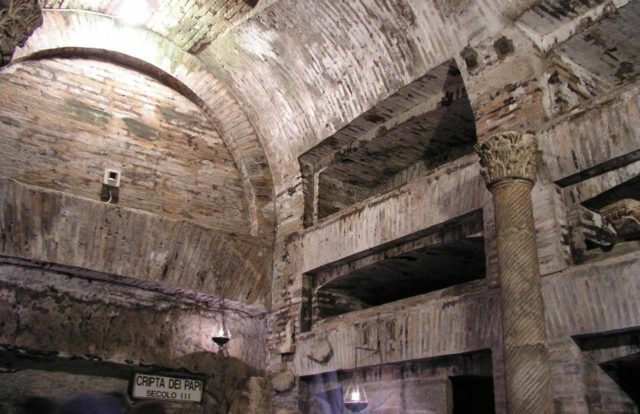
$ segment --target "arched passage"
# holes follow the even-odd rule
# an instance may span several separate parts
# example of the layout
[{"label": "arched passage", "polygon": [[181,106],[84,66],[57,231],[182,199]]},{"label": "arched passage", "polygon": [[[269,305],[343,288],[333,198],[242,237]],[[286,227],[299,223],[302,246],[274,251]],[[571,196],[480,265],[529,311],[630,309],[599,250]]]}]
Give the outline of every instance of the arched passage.
[{"label": "arched passage", "polygon": [[[270,251],[268,240],[250,236],[245,197],[239,172],[224,142],[199,107],[174,90],[143,74],[115,64],[91,59],[56,59],[20,61],[0,75],[0,88],[4,93],[0,112],[2,159],[2,176],[17,180],[0,179],[1,195],[4,205],[0,226],[3,235],[0,255],[57,264],[113,275],[117,281],[148,283],[150,290],[161,286],[195,290],[251,303],[264,303],[267,285]],[[100,198],[102,173],[106,167],[123,172],[116,206]]]},{"label": "arched passage", "polygon": [[225,86],[194,56],[187,53],[166,39],[149,31],[122,25],[110,17],[87,12],[45,10],[44,15],[44,24],[15,55],[14,63],[35,58],[58,56],[90,56],[108,58],[154,76],[186,96],[203,109],[221,136],[232,155],[241,174],[249,211],[251,234],[272,237],[273,223],[273,185],[268,161],[259,138],[251,121]]}]

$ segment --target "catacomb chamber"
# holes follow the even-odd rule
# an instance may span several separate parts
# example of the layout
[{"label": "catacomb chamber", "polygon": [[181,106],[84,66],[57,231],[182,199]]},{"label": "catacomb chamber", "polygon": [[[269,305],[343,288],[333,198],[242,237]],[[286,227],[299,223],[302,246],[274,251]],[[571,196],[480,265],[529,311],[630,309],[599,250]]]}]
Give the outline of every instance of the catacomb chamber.
[{"label": "catacomb chamber", "polygon": [[305,275],[308,287],[311,320],[307,321],[309,327],[314,323],[327,318],[396,301],[410,298],[473,281],[485,278],[486,272],[482,213],[477,211],[443,224],[424,232],[401,239],[356,256],[329,265]]},{"label": "catacomb chamber", "polygon": [[359,202],[401,186],[435,168],[471,152],[477,140],[473,113],[461,74],[454,60],[442,64],[379,103],[352,121],[346,126],[298,158],[302,172],[305,202],[304,223],[308,226]]}]

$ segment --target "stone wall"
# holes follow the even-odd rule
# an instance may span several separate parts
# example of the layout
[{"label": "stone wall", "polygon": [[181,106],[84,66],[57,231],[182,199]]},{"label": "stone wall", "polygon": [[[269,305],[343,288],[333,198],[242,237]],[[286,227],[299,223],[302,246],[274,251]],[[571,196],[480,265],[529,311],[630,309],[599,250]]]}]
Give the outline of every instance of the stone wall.
[{"label": "stone wall", "polygon": [[[266,350],[263,343],[254,339],[265,336],[264,314],[260,310],[228,301],[222,308],[218,299],[210,298],[208,302],[78,276],[70,269],[63,273],[32,266],[6,264],[0,264],[0,363],[2,370],[0,377],[0,400],[10,405],[28,396],[65,398],[78,392],[117,392],[126,395],[129,376],[136,372],[160,372],[182,375],[189,373],[208,380],[203,405],[167,405],[170,413],[186,413],[223,412],[245,393],[250,377],[263,375]],[[220,323],[223,309],[226,323],[233,337],[223,352],[211,341],[211,336]]]},{"label": "stone wall", "polygon": [[2,179],[0,183],[0,255],[59,264],[151,282],[163,284],[168,287],[212,293],[246,303],[267,304],[271,259],[268,246],[255,238],[207,229],[185,221],[173,220],[149,213],[22,184],[12,180]]},{"label": "stone wall", "polygon": [[304,248],[318,253],[303,256],[302,271],[307,272],[378,246],[448,221],[481,208],[488,196],[482,185],[476,156],[468,156],[440,168],[397,189],[362,202],[342,211],[304,232],[301,237]]},{"label": "stone wall", "polygon": [[[308,412],[316,414],[335,412],[336,407],[324,398],[328,392],[336,392],[337,397],[342,386],[356,380],[365,387],[369,401],[367,412],[372,414],[399,413],[425,414],[434,413],[452,413],[454,394],[451,380],[463,376],[492,378],[492,361],[490,352],[482,351],[474,353],[426,360],[421,360],[403,364],[384,365],[372,368],[360,369],[348,374],[334,372],[305,378],[305,388],[309,401]],[[493,393],[489,392],[488,398],[494,399]],[[361,354],[367,354],[364,349]]]},{"label": "stone wall", "polygon": [[[587,68],[559,81],[554,78],[556,57],[544,55],[573,35],[625,12],[627,1],[583,2],[562,2],[550,0],[536,7],[539,2],[457,2],[446,7],[442,2],[401,1],[381,7],[363,1],[331,5],[299,42],[312,43],[312,48],[295,49],[296,26],[302,20],[298,12],[293,18],[284,1],[272,7],[265,19],[244,25],[231,40],[239,45],[251,38],[254,25],[273,35],[257,49],[246,50],[236,65],[228,65],[229,75],[243,95],[250,89],[253,104],[259,108],[262,95],[256,96],[254,86],[260,84],[265,91],[277,85],[304,84],[309,88],[296,88],[272,112],[258,111],[257,118],[266,136],[291,137],[284,149],[280,141],[268,139],[267,150],[284,166],[387,97],[447,59],[454,58],[460,67],[474,112],[479,141],[502,130],[535,131],[539,138],[541,175],[532,193],[541,275],[552,279],[572,269],[570,230],[571,203],[566,202],[576,194],[593,196],[633,177],[638,150],[637,100],[639,87],[632,80],[601,88],[595,94],[581,96],[576,105],[558,109],[558,81],[566,91],[576,85],[588,87],[594,75]],[[435,172],[424,172],[400,188],[358,203],[306,229],[301,224],[303,207],[301,177],[282,166],[282,191],[277,193],[280,225],[277,239],[272,291],[274,314],[270,322],[271,368],[275,373],[289,367],[313,366],[314,362],[299,354],[308,344],[297,342],[295,357],[277,352],[285,337],[286,322],[298,324],[304,320],[308,290],[303,274],[421,231],[469,211],[482,208],[487,266],[487,286],[498,289],[493,205],[472,161],[464,168],[461,160],[447,164]],[[326,332],[342,341],[356,341],[362,319]],[[455,332],[438,337],[449,352],[458,352]],[[345,23],[363,29],[350,31],[348,38],[331,36]],[[363,15],[380,17],[383,29],[366,27]],[[580,412],[579,398],[573,398],[562,410]],[[273,62],[286,61],[297,55],[296,65],[269,67]],[[328,371],[344,364],[343,355],[327,363]],[[290,395],[277,395],[277,404],[290,407]],[[204,58],[222,57],[222,49],[204,51]],[[290,18],[288,27],[278,27],[276,22],[285,16]],[[341,60],[318,59],[317,56],[347,56]],[[403,349],[407,359],[417,357],[408,347]],[[388,311],[404,320],[405,310]],[[367,56],[359,57],[360,45],[366,45]],[[494,357],[494,372],[499,372],[501,361]],[[593,183],[582,182],[586,178],[599,176]],[[258,64],[260,54],[271,58]],[[371,34],[367,41],[360,37],[361,32]],[[454,318],[446,322],[453,326],[460,322]],[[306,334],[296,334],[296,339],[307,338]],[[421,40],[414,39],[413,33],[420,33]],[[593,312],[603,309],[594,304]],[[402,50],[402,58],[393,57]],[[313,97],[318,90],[321,98]]]},{"label": "stone wall", "polygon": [[245,109],[224,84],[198,57],[183,50],[166,38],[143,28],[123,25],[111,17],[95,13],[67,9],[61,12],[45,9],[43,27],[31,36],[28,43],[16,53],[14,61],[48,58],[59,56],[78,58],[91,57],[134,67],[165,81],[197,103],[212,121],[234,159],[242,178],[251,224],[251,233],[269,239],[273,238],[274,212],[274,195],[271,171],[262,144],[252,121],[247,115]]},{"label": "stone wall", "polygon": [[[499,369],[501,362],[501,345],[495,341],[501,336],[496,290],[480,288],[485,282],[471,282],[465,289],[453,288],[337,317],[316,325],[312,332],[299,335],[294,362],[295,372],[302,376],[329,373],[339,370],[352,371],[355,367],[355,346],[380,348],[380,353],[361,353],[358,358],[358,367],[401,364],[428,358],[492,349],[497,410],[501,410],[502,381]],[[602,392],[611,394],[620,406],[624,406],[624,394],[617,385],[598,368],[580,348],[578,338],[608,332],[638,331],[640,310],[637,296],[640,292],[640,282],[637,277],[640,267],[640,255],[637,250],[637,242],[621,245],[596,260],[543,278],[543,286],[556,406],[563,413],[584,413],[588,404]],[[591,372],[598,377],[601,385],[589,391],[585,376]],[[319,343],[331,351],[325,360],[318,360]]]},{"label": "stone wall", "polygon": [[[396,363],[470,352],[491,348],[499,333],[498,304],[495,290],[487,290],[484,281],[474,281],[464,285],[340,316],[315,324],[312,332],[299,334],[294,362],[295,372],[302,376],[353,368],[355,364],[355,346],[375,348],[381,345],[380,353],[359,355],[358,366]],[[329,341],[332,351],[328,361],[319,361],[313,357],[314,348],[318,341]]]},{"label": "stone wall", "polygon": [[[638,175],[638,91],[633,64],[618,61],[599,76],[597,67],[629,47],[610,43],[619,15],[635,16],[622,8],[639,0],[483,0],[406,0],[354,1],[265,0],[259,13],[222,37],[218,28],[232,26],[249,15],[248,7],[235,1],[223,2],[230,15],[206,37],[200,24],[212,18],[201,7],[183,11],[175,31],[155,15],[146,29],[124,30],[107,19],[86,13],[46,11],[44,27],[18,59],[69,48],[109,50],[149,62],[184,83],[209,107],[243,178],[250,234],[254,234],[262,217],[268,225],[274,196],[277,234],[273,266],[264,245],[230,234],[207,233],[178,221],[118,208],[106,210],[59,193],[21,189],[5,213],[5,254],[107,271],[180,287],[217,293],[215,269],[224,271],[225,295],[252,303],[265,301],[270,280],[273,312],[267,317],[267,370],[278,380],[275,407],[295,409],[306,385],[290,377],[354,369],[352,346],[381,342],[380,356],[363,361],[374,370],[383,361],[391,371],[417,360],[491,348],[498,410],[504,410],[504,380],[496,298],[499,293],[492,201],[479,175],[476,157],[469,156],[432,171],[419,170],[406,185],[348,208],[311,228],[303,229],[303,190],[297,158],[385,98],[452,58],[464,77],[480,142],[495,132],[511,130],[536,132],[542,149],[540,178],[532,193],[541,273],[543,277],[556,405],[561,413],[580,413],[596,407],[601,395],[614,395],[617,410],[624,411],[626,402],[589,362],[574,337],[621,330],[638,330],[638,245],[626,245],[609,253],[593,250],[579,267],[570,253],[573,207]],[[307,333],[300,334],[309,298],[305,273],[433,228],[461,215],[482,210],[487,273],[486,283],[469,284],[328,320]],[[143,238],[126,249],[121,242],[130,228],[156,231],[157,244]],[[78,256],[68,256],[69,246],[58,247],[57,233],[82,253]],[[110,30],[111,37],[87,36],[96,26]],[[595,28],[605,30],[604,37],[581,36]],[[185,50],[152,34],[151,30],[167,35]],[[446,393],[445,383],[427,384],[435,392]],[[77,231],[65,211],[81,216]],[[92,229],[90,215],[100,216],[101,229]],[[96,242],[100,249],[86,248],[87,240]],[[265,383],[255,380],[251,389],[261,389]],[[272,170],[275,192],[266,173]],[[163,250],[164,239],[176,248]],[[140,48],[136,45],[153,43],[154,48]],[[432,408],[443,411],[443,400]],[[104,1],[97,9],[106,12]]]},{"label": "stone wall", "polygon": [[13,178],[26,183],[62,191],[95,200],[101,199],[103,173],[106,168],[121,170],[122,176],[117,202],[120,205],[162,215],[168,218],[186,220],[205,227],[245,234],[250,232],[246,201],[241,178],[234,160],[212,122],[201,109],[174,90],[138,72],[108,63],[78,59],[56,59],[18,63],[0,75],[0,87],[3,91],[0,101],[0,146],[3,156],[0,166],[0,176]]},{"label": "stone wall", "polygon": [[[137,44],[132,33],[107,17],[77,12],[72,15],[88,17],[87,30],[80,33],[60,27],[56,34],[39,32],[30,44],[41,47],[20,49],[21,56],[0,73],[0,147],[4,155],[0,163],[1,245],[0,252],[0,367],[1,400],[10,413],[23,398],[33,395],[59,399],[81,392],[115,392],[126,396],[132,372],[151,372],[175,375],[195,375],[207,381],[203,405],[166,404],[169,413],[264,412],[269,403],[268,382],[264,378],[266,351],[264,342],[257,339],[266,337],[264,306],[268,306],[273,211],[271,177],[253,127],[236,100],[197,60],[151,31]],[[85,44],[99,37],[101,22],[124,33],[120,43],[111,35],[93,49],[74,48],[69,39]],[[121,188],[109,200],[101,183],[105,167],[122,170]],[[233,339],[223,352],[210,339],[220,322],[222,305]],[[72,22],[80,26],[83,20],[64,13],[64,19],[48,19],[48,27]],[[228,2],[239,18],[250,8],[245,2]],[[115,46],[135,52],[108,54]],[[204,36],[193,42],[209,42]]]}]

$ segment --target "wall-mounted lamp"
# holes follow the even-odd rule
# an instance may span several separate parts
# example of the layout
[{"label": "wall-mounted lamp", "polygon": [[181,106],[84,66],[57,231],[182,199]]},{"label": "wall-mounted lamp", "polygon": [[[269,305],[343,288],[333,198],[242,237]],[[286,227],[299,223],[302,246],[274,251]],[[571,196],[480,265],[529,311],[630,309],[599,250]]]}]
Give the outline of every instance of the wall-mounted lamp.
[{"label": "wall-mounted lamp", "polygon": [[108,168],[104,170],[103,180],[103,184],[111,187],[118,188],[120,187],[121,173],[119,170],[112,168]]},{"label": "wall-mounted lamp", "polygon": [[101,196],[100,194],[101,200],[107,203],[112,203],[117,204],[119,201],[119,189],[121,181],[121,174],[120,170],[113,168],[107,168],[104,172],[102,183]]}]

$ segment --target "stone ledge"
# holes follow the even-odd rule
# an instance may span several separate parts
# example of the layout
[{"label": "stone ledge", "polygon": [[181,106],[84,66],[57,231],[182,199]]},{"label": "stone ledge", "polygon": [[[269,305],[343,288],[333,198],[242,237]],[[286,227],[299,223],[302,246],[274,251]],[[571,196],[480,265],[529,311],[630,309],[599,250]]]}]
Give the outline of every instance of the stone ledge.
[{"label": "stone ledge", "polygon": [[[270,246],[262,239],[213,231],[187,223],[68,195],[25,185],[11,179],[0,179],[0,201],[4,207],[0,214],[0,233],[4,236],[0,242],[0,255],[52,263],[154,282],[160,282],[166,286],[212,294],[221,294],[227,298],[258,305],[265,302],[270,281],[268,276],[271,263]],[[147,237],[135,237],[142,234]]]}]

